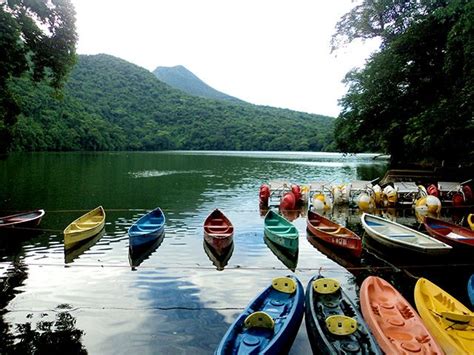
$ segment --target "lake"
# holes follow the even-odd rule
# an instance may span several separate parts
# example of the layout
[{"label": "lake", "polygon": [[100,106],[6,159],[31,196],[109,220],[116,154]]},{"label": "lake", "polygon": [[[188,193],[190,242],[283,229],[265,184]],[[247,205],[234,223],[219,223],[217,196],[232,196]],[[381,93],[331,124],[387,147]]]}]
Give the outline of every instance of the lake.
[{"label": "lake", "polygon": [[[390,259],[390,255],[380,255],[368,249],[364,251],[362,261],[354,261],[333,253],[322,245],[313,245],[307,238],[304,210],[294,222],[300,233],[298,259],[287,258],[269,245],[263,237],[263,212],[259,208],[258,193],[260,184],[274,180],[283,180],[303,184],[313,181],[347,182],[358,179],[369,180],[383,176],[387,168],[387,161],[373,159],[373,155],[346,156],[333,153],[245,152],[104,152],[100,153],[47,153],[13,154],[0,162],[0,215],[6,215],[18,211],[42,208],[47,210],[38,231],[6,232],[0,238],[0,277],[1,287],[0,351],[28,349],[33,338],[37,347],[53,342],[61,343],[63,353],[118,354],[211,354],[231,323],[253,298],[276,277],[294,273],[305,286],[311,277],[320,272],[326,276],[337,278],[356,302],[358,286],[367,275],[380,275],[398,285],[401,292],[410,300],[416,277],[428,277],[467,304],[465,277],[474,272],[473,261],[452,260],[448,262],[436,259],[419,265],[416,260]],[[141,216],[159,205],[167,217],[165,238],[142,255],[129,255],[128,227]],[[78,250],[65,253],[62,232],[73,219],[100,205],[105,208],[107,215],[105,232]],[[235,226],[233,251],[218,259],[203,243],[203,221],[215,207],[223,210]],[[360,211],[345,207],[336,209],[329,215],[363,235],[359,221]],[[290,354],[307,354],[311,351],[303,322]],[[405,224],[420,227],[411,209],[383,211]],[[445,215],[456,214],[448,209]]]}]

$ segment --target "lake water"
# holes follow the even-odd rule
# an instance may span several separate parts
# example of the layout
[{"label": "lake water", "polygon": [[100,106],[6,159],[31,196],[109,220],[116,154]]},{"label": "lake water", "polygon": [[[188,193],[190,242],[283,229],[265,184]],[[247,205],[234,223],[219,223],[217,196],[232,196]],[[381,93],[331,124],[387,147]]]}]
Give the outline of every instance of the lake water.
[{"label": "lake water", "polygon": [[[365,251],[361,263],[333,253],[322,245],[314,245],[307,240],[304,210],[294,222],[300,233],[298,259],[289,258],[267,245],[263,235],[263,220],[258,201],[259,185],[270,180],[285,180],[302,184],[314,181],[346,182],[358,179],[369,180],[383,176],[388,166],[385,161],[373,160],[371,155],[349,156],[326,153],[200,152],[119,152],[115,153],[52,153],[14,154],[0,161],[0,215],[16,211],[42,208],[47,211],[37,232],[3,233],[0,240],[0,308],[0,353],[30,348],[33,342],[38,348],[57,341],[65,353],[112,354],[211,354],[235,317],[274,277],[295,273],[305,287],[309,279],[318,272],[337,278],[357,302],[357,288],[365,277],[374,273],[393,281],[409,300],[417,276],[429,277],[461,300],[466,301],[464,278],[474,272],[472,260],[431,261],[420,265],[414,260],[389,260],[388,256]],[[129,255],[127,229],[141,216],[159,205],[167,216],[165,239],[142,255]],[[83,248],[69,253],[64,252],[62,231],[71,221],[100,204],[107,212],[105,232]],[[203,245],[202,222],[214,208],[221,208],[235,225],[234,249],[219,260]],[[362,234],[358,210],[339,208],[329,215]],[[291,354],[311,354],[304,321],[292,348]],[[411,209],[384,212],[408,225],[419,226]]]}]

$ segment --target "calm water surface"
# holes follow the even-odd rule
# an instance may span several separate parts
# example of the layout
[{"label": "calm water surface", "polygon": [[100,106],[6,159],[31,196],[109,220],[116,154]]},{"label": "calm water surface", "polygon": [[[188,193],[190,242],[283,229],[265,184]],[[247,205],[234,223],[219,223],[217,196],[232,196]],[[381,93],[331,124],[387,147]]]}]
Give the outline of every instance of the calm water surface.
[{"label": "calm water surface", "polygon": [[[263,217],[258,205],[258,190],[261,183],[279,179],[302,184],[320,180],[343,182],[359,179],[370,180],[384,175],[387,162],[374,160],[368,155],[344,157],[338,154],[201,152],[123,153],[57,153],[15,154],[0,162],[0,214],[5,215],[14,211],[44,208],[46,214],[37,233],[27,232],[2,235],[0,242],[1,317],[0,322],[3,351],[29,335],[48,330],[72,346],[82,346],[90,354],[162,353],[167,354],[211,354],[235,317],[273,278],[294,272],[305,286],[310,278],[321,270],[324,275],[338,278],[356,301],[358,286],[370,274],[380,275],[394,282],[409,299],[417,276],[429,276],[462,300],[466,300],[464,276],[473,272],[472,262],[450,261],[451,266],[439,267],[438,260],[402,271],[398,266],[416,264],[414,260],[395,261],[366,250],[360,263],[334,253],[321,245],[314,245],[307,240],[304,210],[294,222],[300,232],[299,253],[297,259],[287,257],[266,242],[263,236]],[[167,216],[165,238],[143,254],[129,255],[127,230],[135,220],[159,205]],[[73,219],[101,204],[108,214],[105,232],[81,248],[70,252],[64,252],[62,231]],[[228,254],[218,259],[203,244],[202,222],[214,208],[223,209],[235,226],[234,247]],[[359,222],[359,210],[335,209],[330,216],[363,234]],[[306,354],[311,352],[303,322],[291,354]],[[411,210],[381,211],[409,225],[419,226]]]}]

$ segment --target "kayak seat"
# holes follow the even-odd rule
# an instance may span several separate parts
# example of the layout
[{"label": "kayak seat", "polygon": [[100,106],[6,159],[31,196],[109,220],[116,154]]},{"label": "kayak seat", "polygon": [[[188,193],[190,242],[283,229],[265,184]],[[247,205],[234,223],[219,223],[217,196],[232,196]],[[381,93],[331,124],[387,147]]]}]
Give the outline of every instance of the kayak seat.
[{"label": "kayak seat", "polygon": [[291,294],[295,292],[297,287],[296,282],[294,279],[287,277],[277,277],[272,280],[272,287],[276,290],[280,292]]},{"label": "kayak seat", "polygon": [[271,316],[266,313],[262,311],[258,311],[251,314],[245,319],[244,324],[246,328],[260,328],[273,329],[275,324],[275,323]]},{"label": "kayak seat", "polygon": [[358,329],[358,325],[357,321],[353,318],[342,315],[333,315],[326,318],[325,322],[326,326],[330,333],[341,336],[353,334]]},{"label": "kayak seat", "polygon": [[330,294],[334,293],[338,290],[340,289],[340,284],[337,280],[329,278],[319,278],[314,281],[313,280],[312,286],[314,291],[319,294]]}]

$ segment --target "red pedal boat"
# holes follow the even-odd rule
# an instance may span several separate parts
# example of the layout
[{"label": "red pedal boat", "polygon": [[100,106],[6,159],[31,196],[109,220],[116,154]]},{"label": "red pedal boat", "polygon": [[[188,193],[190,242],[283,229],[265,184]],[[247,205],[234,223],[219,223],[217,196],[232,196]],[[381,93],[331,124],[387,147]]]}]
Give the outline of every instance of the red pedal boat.
[{"label": "red pedal boat", "polygon": [[361,256],[362,248],[362,243],[361,239],[357,234],[346,228],[332,221],[313,211],[308,211],[307,220],[307,228],[310,233],[322,241],[330,244],[338,248],[344,249],[357,258]]},{"label": "red pedal boat", "polygon": [[226,250],[231,244],[233,240],[234,227],[230,221],[219,209],[215,209],[206,219],[204,223],[204,239],[218,254],[226,251]]},{"label": "red pedal boat", "polygon": [[7,216],[0,217],[0,228],[5,228],[26,227],[35,227],[39,225],[41,220],[45,213],[41,208],[40,210],[35,210],[16,214]]},{"label": "red pedal boat", "polygon": [[474,249],[474,231],[469,229],[449,222],[434,218],[430,217],[426,217],[424,221],[424,225],[427,232],[433,237],[441,241],[454,247],[466,247]]}]

